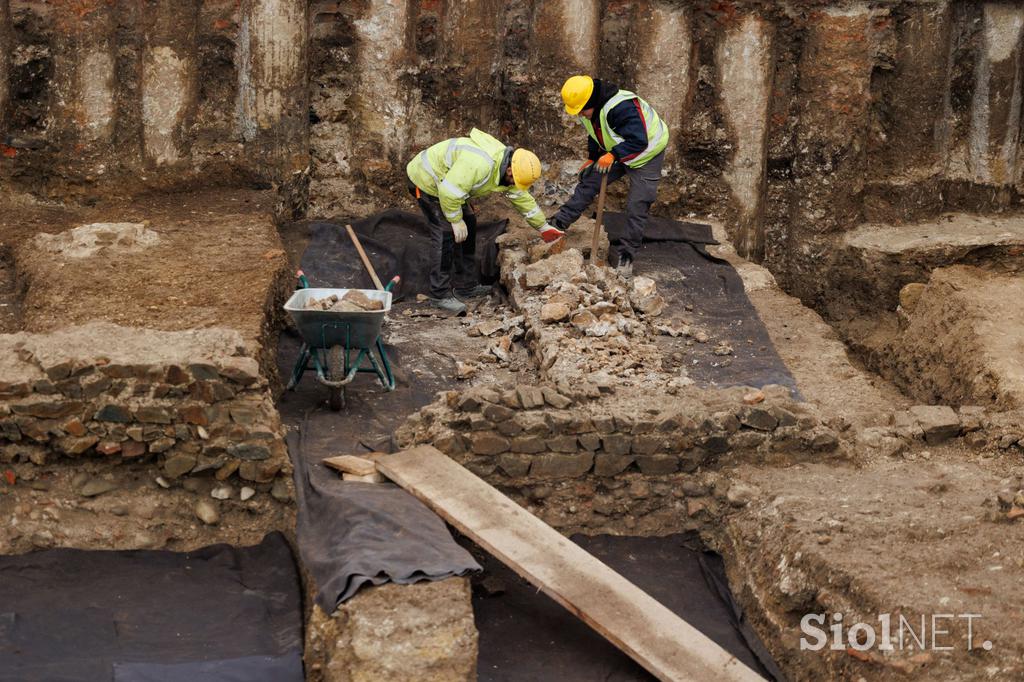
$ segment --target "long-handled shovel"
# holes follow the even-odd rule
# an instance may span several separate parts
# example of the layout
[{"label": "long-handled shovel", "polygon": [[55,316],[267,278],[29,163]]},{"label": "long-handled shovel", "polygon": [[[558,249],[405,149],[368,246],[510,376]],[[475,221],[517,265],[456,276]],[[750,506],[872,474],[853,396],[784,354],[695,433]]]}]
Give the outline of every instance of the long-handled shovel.
[{"label": "long-handled shovel", "polygon": [[350,224],[345,227],[361,259],[363,264],[377,289],[381,291],[386,290],[383,286],[365,252],[358,237]]}]

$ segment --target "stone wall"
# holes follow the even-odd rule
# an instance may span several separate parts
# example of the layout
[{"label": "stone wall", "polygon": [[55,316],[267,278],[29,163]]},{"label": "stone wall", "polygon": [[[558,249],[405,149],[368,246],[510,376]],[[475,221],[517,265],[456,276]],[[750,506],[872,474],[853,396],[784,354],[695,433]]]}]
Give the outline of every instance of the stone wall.
[{"label": "stone wall", "polygon": [[189,332],[162,332],[97,323],[46,334],[23,333],[0,336],[0,460],[27,459],[40,464],[53,454],[70,457],[116,457],[126,461],[149,459],[159,464],[166,478],[210,472],[222,481],[233,475],[247,481],[268,482],[290,470],[280,421],[257,361],[248,355],[238,332],[226,330],[204,330]]},{"label": "stone wall", "polygon": [[[673,397],[668,405],[656,396],[646,401],[582,387],[574,393],[545,384],[502,388],[477,386],[461,392],[448,392],[410,418],[395,435],[400,448],[429,443],[496,486],[528,495],[539,486],[569,484],[574,492],[566,496],[560,513],[572,506],[589,505],[592,497],[582,491],[603,488],[617,489],[637,479],[647,487],[663,482],[669,497],[682,481],[700,479],[706,471],[717,469],[721,458],[790,461],[803,458],[815,459],[842,451],[837,429],[824,424],[812,406],[794,401],[785,387],[768,387],[760,391],[742,388],[697,391]],[[599,526],[643,513],[627,504],[609,505],[593,521]],[[670,507],[658,510],[672,514]]]},{"label": "stone wall", "polygon": [[468,682],[476,679],[478,633],[474,625],[469,578],[455,578],[404,585],[391,583],[363,588],[329,617],[318,605],[314,605],[306,630],[305,658],[307,679],[311,682],[357,682],[375,680],[415,680],[425,682]]}]

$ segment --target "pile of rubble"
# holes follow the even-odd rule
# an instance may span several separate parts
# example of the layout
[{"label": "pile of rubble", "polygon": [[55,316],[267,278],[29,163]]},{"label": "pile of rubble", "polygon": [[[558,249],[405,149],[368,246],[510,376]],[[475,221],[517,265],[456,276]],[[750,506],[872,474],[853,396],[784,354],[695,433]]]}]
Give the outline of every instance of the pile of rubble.
[{"label": "pile of rubble", "polygon": [[331,294],[319,299],[311,296],[304,306],[305,310],[317,310],[333,312],[353,312],[380,311],[384,309],[384,302],[378,299],[369,297],[364,291],[356,289],[350,289],[341,298],[336,294]]},{"label": "pile of rubble", "polygon": [[[584,262],[585,248],[568,246],[558,254],[540,247],[528,248],[518,234],[502,235],[500,255],[503,277],[514,306],[525,319],[526,338],[545,379],[557,383],[564,381],[577,382],[588,378],[640,386],[673,394],[692,384],[680,351],[665,358],[655,338],[660,335],[686,338],[686,345],[712,343],[711,334],[688,318],[688,310],[670,311],[654,280],[643,276],[623,278],[614,269]],[[733,350],[727,345],[719,343],[712,352],[718,356],[730,356]]]}]

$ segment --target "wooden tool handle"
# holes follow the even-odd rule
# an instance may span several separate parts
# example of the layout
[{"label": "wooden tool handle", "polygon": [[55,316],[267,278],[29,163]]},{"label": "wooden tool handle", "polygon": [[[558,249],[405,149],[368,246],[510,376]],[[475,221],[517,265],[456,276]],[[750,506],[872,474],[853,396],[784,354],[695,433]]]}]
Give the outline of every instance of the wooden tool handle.
[{"label": "wooden tool handle", "polygon": [[605,200],[608,178],[608,174],[604,173],[602,176],[596,214],[596,218],[594,228],[592,240],[592,247],[590,257],[590,264],[596,264],[600,234],[602,226]]},{"label": "wooden tool handle", "polygon": [[377,290],[383,291],[384,288],[360,242],[358,237],[350,224],[346,224],[346,229],[359,255]]}]

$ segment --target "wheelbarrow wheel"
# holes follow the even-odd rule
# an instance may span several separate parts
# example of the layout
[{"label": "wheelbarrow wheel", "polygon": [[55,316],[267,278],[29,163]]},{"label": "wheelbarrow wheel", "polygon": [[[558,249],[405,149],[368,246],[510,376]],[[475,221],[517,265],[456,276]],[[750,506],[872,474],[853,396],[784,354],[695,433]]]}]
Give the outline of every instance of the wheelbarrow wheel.
[{"label": "wheelbarrow wheel", "polygon": [[[328,352],[328,360],[329,376],[332,381],[339,381],[345,378],[344,353],[344,348],[338,344],[330,348]],[[339,411],[345,406],[345,386],[329,387],[329,406],[332,411]]]},{"label": "wheelbarrow wheel", "polygon": [[340,411],[344,406],[345,399],[344,394],[344,389],[340,387],[335,388],[333,387],[329,389],[329,396],[328,400],[330,409],[336,412]]}]

